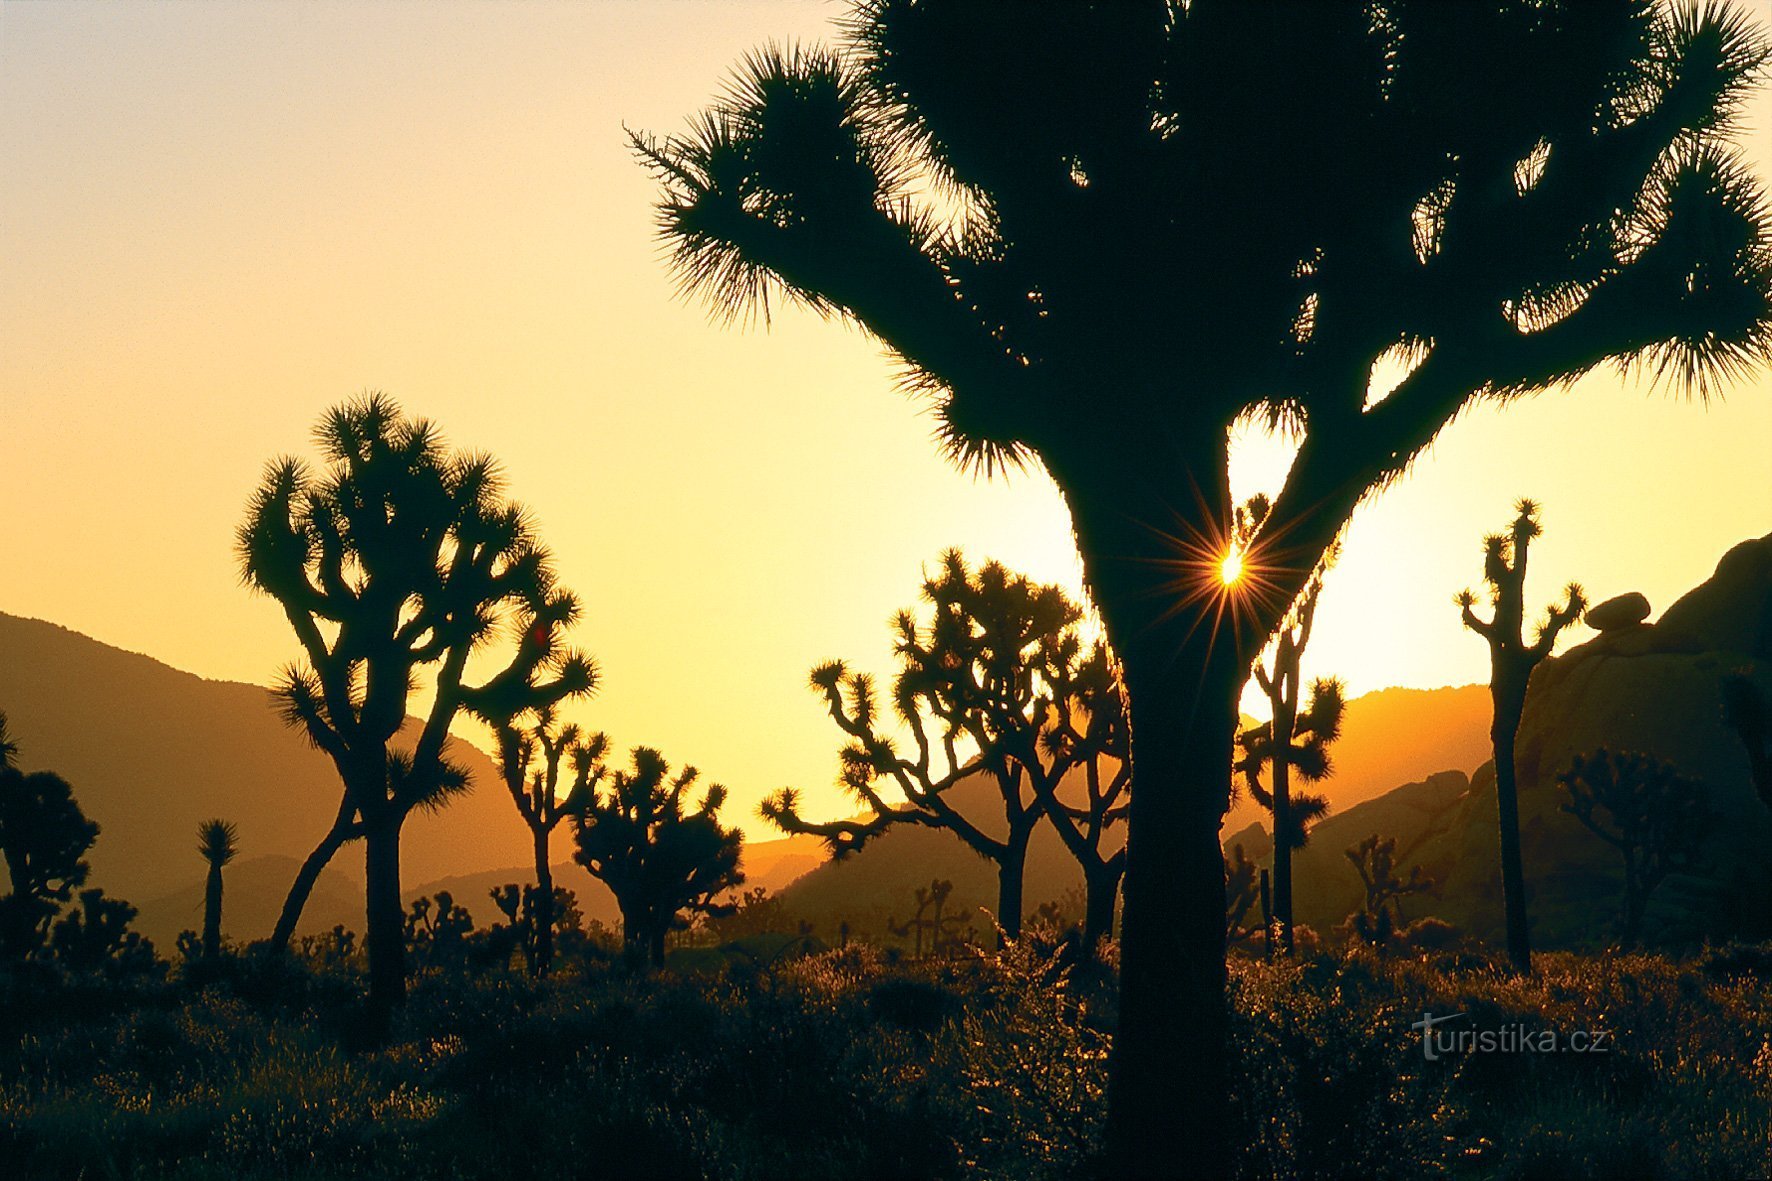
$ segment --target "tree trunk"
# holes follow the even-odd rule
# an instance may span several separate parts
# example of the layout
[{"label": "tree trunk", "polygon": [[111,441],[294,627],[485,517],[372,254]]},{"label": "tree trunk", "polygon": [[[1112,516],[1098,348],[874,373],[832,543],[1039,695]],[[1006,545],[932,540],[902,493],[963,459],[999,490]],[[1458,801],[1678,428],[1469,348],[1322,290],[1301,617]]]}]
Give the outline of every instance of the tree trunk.
[{"label": "tree trunk", "polygon": [[1069,505],[1090,591],[1122,670],[1129,705],[1132,775],[1120,920],[1121,986],[1119,1027],[1111,1057],[1104,1175],[1118,1179],[1222,1176],[1229,1172],[1225,870],[1219,832],[1229,799],[1237,699],[1249,669],[1217,573],[1231,512],[1228,463],[1222,427],[1166,421],[1146,430],[1135,424],[1100,423],[1099,438],[1065,439],[1039,449]]},{"label": "tree trunk", "polygon": [[369,966],[369,1010],[376,1034],[385,1035],[395,1008],[405,1001],[406,979],[405,931],[400,878],[400,817],[394,816],[378,817],[366,826],[366,938]]},{"label": "tree trunk", "polygon": [[1085,865],[1086,906],[1083,927],[1084,947],[1093,951],[1103,940],[1111,938],[1120,878],[1118,870],[1110,862],[1099,865]]},{"label": "tree trunk", "polygon": [[665,961],[665,944],[667,932],[662,925],[650,932],[649,941],[649,958],[651,966],[655,969],[663,969]]},{"label": "tree trunk", "polygon": [[302,913],[320,874],[338,850],[350,837],[350,817],[348,813],[323,838],[302,864],[288,894],[270,940],[271,949],[279,953],[287,951]]},{"label": "tree trunk", "polygon": [[1193,1177],[1223,1176],[1229,1171],[1227,1121],[1228,1064],[1225,957],[1225,881],[1219,831],[1228,797],[1237,693],[1243,681],[1235,665],[1225,660],[1191,662],[1135,644],[1121,650],[1128,680],[1135,779],[1128,820],[1128,854],[1122,909],[1120,1032],[1112,1053],[1107,1174],[1118,1179],[1173,1177],[1180,1161]]},{"label": "tree trunk", "polygon": [[1516,969],[1525,974],[1531,971],[1529,933],[1519,829],[1515,749],[1515,741],[1523,709],[1524,687],[1506,683],[1499,672],[1493,695],[1494,709],[1492,736],[1495,764],[1503,895],[1508,955]]},{"label": "tree trunk", "polygon": [[1282,705],[1272,720],[1273,766],[1273,925],[1269,935],[1276,940],[1275,952],[1288,956],[1293,948],[1293,922],[1290,775],[1290,757],[1296,717],[1288,705]]},{"label": "tree trunk", "polygon": [[537,826],[533,831],[537,890],[531,918],[535,926],[533,934],[535,958],[531,968],[533,975],[547,975],[550,969],[553,952],[554,897],[549,854],[549,830]]},{"label": "tree trunk", "polygon": [[1018,833],[1012,830],[1009,835],[1008,845],[998,860],[998,875],[997,926],[999,930],[997,945],[999,950],[1009,942],[1019,939],[1021,934],[1025,860],[1028,832]]},{"label": "tree trunk", "polygon": [[223,882],[221,865],[217,863],[210,864],[206,883],[204,928],[202,938],[202,950],[205,957],[213,958],[219,954],[221,940],[220,927],[223,898]]}]

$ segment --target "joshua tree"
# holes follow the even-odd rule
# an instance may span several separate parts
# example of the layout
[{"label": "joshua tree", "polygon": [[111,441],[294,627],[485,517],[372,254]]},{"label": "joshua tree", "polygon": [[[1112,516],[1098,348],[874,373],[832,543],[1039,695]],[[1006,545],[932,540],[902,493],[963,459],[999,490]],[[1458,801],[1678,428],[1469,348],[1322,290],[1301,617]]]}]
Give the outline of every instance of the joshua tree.
[{"label": "joshua tree", "polygon": [[1536,503],[1524,498],[1516,504],[1517,515],[1508,533],[1488,535],[1484,542],[1484,576],[1490,587],[1492,618],[1485,622],[1474,613],[1476,597],[1468,588],[1455,597],[1465,626],[1486,640],[1490,650],[1492,711],[1491,735],[1495,766],[1503,892],[1508,951],[1512,963],[1522,972],[1530,972],[1530,941],[1519,834],[1515,746],[1531,671],[1550,654],[1561,631],[1577,619],[1586,606],[1582,588],[1574,582],[1566,586],[1564,607],[1550,609],[1546,621],[1538,626],[1533,643],[1523,639],[1525,620],[1524,591],[1530,542],[1540,534]]},{"label": "joshua tree", "polygon": [[715,897],[741,884],[742,831],[723,827],[717,815],[727,792],[718,784],[708,787],[699,808],[689,811],[689,796],[699,773],[687,765],[672,779],[669,765],[658,751],[639,746],[632,751],[633,771],[613,771],[608,792],[596,790],[575,817],[578,862],[610,888],[622,913],[626,952],[630,959],[662,967],[666,932],[687,925],[683,912],[719,915],[734,909]]},{"label": "joshua tree", "polygon": [[1750,773],[1758,795],[1768,808],[1772,808],[1772,726],[1768,720],[1772,715],[1769,711],[1764,696],[1750,677],[1744,673],[1726,677],[1722,684],[1724,721],[1739,737],[1748,756]]},{"label": "joshua tree", "polygon": [[235,824],[219,819],[212,819],[199,824],[197,850],[208,866],[205,894],[205,912],[201,951],[208,958],[219,954],[221,943],[221,922],[223,898],[223,867],[235,858],[237,851],[237,830]]},{"label": "joshua tree", "polygon": [[102,888],[80,890],[77,906],[56,922],[50,937],[51,949],[58,960],[75,971],[102,971],[117,975],[151,972],[160,967],[152,942],[129,927],[138,912],[134,906],[120,899],[106,897]]},{"label": "joshua tree", "polygon": [[[810,681],[851,743],[842,751],[842,782],[871,810],[868,819],[813,823],[798,815],[798,793],[786,788],[762,804],[762,814],[787,832],[817,834],[841,857],[899,823],[947,829],[998,869],[997,923],[1007,939],[1019,937],[1025,857],[1029,838],[1052,801],[1059,830],[1092,878],[1091,934],[1103,935],[1112,922],[1113,896],[1123,859],[1100,852],[1103,829],[1123,814],[1128,772],[1114,768],[1123,762],[1125,731],[1119,696],[1104,649],[1083,657],[1076,629],[1081,612],[1054,586],[1036,584],[992,561],[971,572],[959,551],[948,551],[921,591],[931,610],[927,626],[909,609],[894,618],[899,669],[892,694],[896,716],[912,737],[913,750],[903,753],[881,729],[871,678],[834,661],[814,670]],[[1003,804],[1003,836],[957,810],[947,795],[957,784],[973,777],[987,777]],[[1087,804],[1080,807],[1057,804],[1064,775],[1078,765],[1086,768]],[[887,798],[881,786],[900,794],[903,804]]]},{"label": "joshua tree", "polygon": [[1635,752],[1614,753],[1603,747],[1586,756],[1577,755],[1558,779],[1571,798],[1562,808],[1618,851],[1623,861],[1625,900],[1623,939],[1629,945],[1638,939],[1649,897],[1669,874],[1703,872],[1703,843],[1715,820],[1704,783],[1681,773],[1672,765]]},{"label": "joshua tree", "polygon": [[[550,848],[552,833],[564,817],[582,813],[604,773],[602,761],[608,749],[608,738],[600,732],[582,740],[576,725],[558,726],[551,709],[542,709],[528,728],[511,718],[489,718],[497,737],[501,776],[531,834],[537,886],[530,916],[533,939],[524,949],[532,974],[546,975],[553,958],[554,894]],[[569,792],[561,793],[562,761],[569,762],[572,780]],[[591,685],[595,684],[595,668],[591,668]]]},{"label": "joshua tree", "polygon": [[1410,867],[1407,878],[1398,875],[1396,864],[1396,838],[1373,834],[1344,851],[1358,873],[1365,891],[1363,909],[1351,916],[1350,929],[1366,942],[1376,947],[1386,946],[1393,936],[1405,930],[1398,904],[1403,897],[1433,890],[1437,882],[1418,865]]},{"label": "joshua tree", "polygon": [[[1772,338],[1772,268],[1762,193],[1725,144],[1764,52],[1756,29],[1735,8],[1644,0],[1336,0],[1287,6],[1214,0],[1014,5],[998,0],[858,0],[840,50],[767,48],[751,55],[722,95],[680,135],[633,140],[665,189],[658,214],[682,281],[734,316],[782,297],[855,322],[882,342],[935,403],[949,454],[984,469],[1038,459],[1065,494],[1090,588],[1127,679],[1136,772],[1122,928],[1121,1020],[1112,1069],[1106,1167],[1117,1176],[1228,1170],[1223,865],[1217,830],[1229,799],[1237,701],[1249,667],[1358,503],[1404,470],[1472,397],[1501,401],[1563,384],[1610,358],[1633,358],[1697,381],[1757,364]],[[1302,446],[1244,563],[1266,576],[1228,587],[1220,577],[1231,520],[1227,428],[1250,412],[1296,429]]]},{"label": "joshua tree", "polygon": [[[1110,853],[1103,846],[1110,827],[1122,821],[1127,813],[1132,774],[1127,716],[1118,678],[1105,645],[1094,643],[1080,662],[1075,659],[1076,644],[1073,636],[1053,649],[1059,659],[1041,671],[1056,703],[1041,742],[1050,762],[1029,775],[1051,824],[1083,871],[1085,880],[1084,945],[1090,948],[1111,935],[1120,882],[1125,872],[1125,844]],[[1058,793],[1065,777],[1081,768],[1082,794],[1080,803],[1065,799]]]},{"label": "joshua tree", "polygon": [[[42,947],[50,919],[85,881],[90,868],[84,857],[98,836],[99,826],[85,817],[64,778],[47,771],[25,773],[17,768],[9,751],[0,765],[0,847],[9,873],[11,893],[0,900],[0,959],[22,959]],[[17,750],[8,739],[4,744]]]},{"label": "joshua tree", "polygon": [[969,925],[966,915],[944,913],[953,885],[952,880],[934,879],[929,887],[918,887],[915,891],[915,907],[912,917],[901,923],[889,917],[886,925],[889,933],[901,938],[913,938],[913,959],[922,959],[927,935],[930,956],[940,956],[966,943],[966,930]]},{"label": "joshua tree", "polygon": [[[1331,774],[1330,746],[1339,736],[1345,710],[1344,692],[1338,679],[1319,678],[1311,684],[1309,701],[1300,710],[1301,659],[1309,640],[1322,582],[1320,572],[1301,598],[1294,621],[1281,628],[1274,642],[1271,677],[1262,660],[1255,663],[1253,675],[1271,707],[1271,720],[1238,733],[1239,754],[1235,767],[1253,798],[1271,813],[1274,837],[1272,882],[1275,949],[1285,954],[1291,951],[1293,918],[1291,856],[1308,842],[1309,827],[1330,810],[1326,796],[1292,792],[1292,772],[1308,783],[1320,782]],[[1262,784],[1262,773],[1271,767],[1271,791]]]},{"label": "joshua tree", "polygon": [[[287,667],[277,688],[285,719],[331,757],[345,788],[335,824],[299,876],[279,932],[285,939],[325,856],[359,834],[366,844],[366,928],[372,1020],[382,1026],[405,993],[404,909],[401,903],[399,845],[402,826],[415,807],[437,807],[468,786],[466,775],[447,755],[448,728],[465,708],[486,717],[519,705],[535,709],[589,688],[590,665],[558,643],[559,632],[576,619],[577,601],[555,586],[550,555],[537,543],[525,512],[502,496],[502,483],[491,458],[450,452],[430,422],[407,419],[391,399],[372,394],[325,413],[315,431],[326,465],[318,474],[293,458],[272,462],[237,535],[244,580],[279,601],[301,644],[305,660]],[[474,685],[468,680],[468,657],[495,635],[502,622],[515,630],[514,653],[503,669]],[[399,745],[421,677],[429,679],[430,707]]]}]

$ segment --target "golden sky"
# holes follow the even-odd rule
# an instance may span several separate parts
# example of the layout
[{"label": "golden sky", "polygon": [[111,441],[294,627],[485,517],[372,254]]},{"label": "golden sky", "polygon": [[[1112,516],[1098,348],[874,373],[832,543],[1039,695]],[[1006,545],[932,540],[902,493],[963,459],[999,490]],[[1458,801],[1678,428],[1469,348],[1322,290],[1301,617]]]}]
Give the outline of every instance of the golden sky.
[{"label": "golden sky", "polygon": [[[603,664],[606,689],[577,715],[624,747],[645,742],[731,786],[736,819],[777,786],[799,785],[834,813],[835,731],[804,683],[809,666],[835,655],[886,672],[889,614],[914,598],[920,566],[951,544],[1076,590],[1080,574],[1061,501],[1043,473],[982,480],[949,469],[929,443],[930,420],[894,386],[892,365],[858,331],[788,310],[768,330],[724,328],[674,292],[651,231],[652,184],[624,147],[623,126],[671,132],[715,91],[739,56],[766,39],[818,38],[844,9],[832,3],[638,2],[579,4],[0,4],[0,612],[45,618],[208,677],[266,682],[295,649],[279,610],[239,588],[230,537],[266,459],[301,451],[321,409],[362,389],[383,389],[442,425],[453,442],[497,455],[587,608],[579,639]],[[1480,576],[1480,538],[1507,523],[1515,497],[1539,498],[1547,531],[1532,558],[1533,601],[1578,577],[1596,598],[1641,589],[1659,611],[1738,540],[1772,531],[1772,377],[1733,388],[1708,408],[1604,374],[1509,410],[1475,409],[1450,428],[1412,476],[1357,515],[1320,609],[1309,671],[1343,675],[1353,691],[1486,680],[1486,648],[1460,629],[1451,595]],[[1257,439],[1239,457],[1241,492],[1278,480],[1280,448]],[[1772,98],[1759,95],[1747,147],[1763,176],[1772,171]]]}]

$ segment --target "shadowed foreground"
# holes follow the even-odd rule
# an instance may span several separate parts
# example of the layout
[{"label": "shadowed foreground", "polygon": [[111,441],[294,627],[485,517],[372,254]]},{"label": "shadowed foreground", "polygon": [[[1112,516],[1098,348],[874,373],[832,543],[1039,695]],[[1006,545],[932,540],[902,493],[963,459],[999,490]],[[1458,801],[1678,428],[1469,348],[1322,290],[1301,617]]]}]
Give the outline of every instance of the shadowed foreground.
[{"label": "shadowed foreground", "polygon": [[[1061,1177],[1087,1175],[1102,1127],[1109,1007],[1049,981],[1051,960],[1029,941],[997,957],[893,964],[863,945],[759,967],[739,954],[698,974],[674,971],[649,981],[579,958],[542,984],[507,974],[421,976],[387,1050],[353,1051],[358,965],[337,959],[279,965],[229,958],[163,982],[10,981],[0,1012],[0,1156],[32,1177],[250,1178],[319,1177]],[[1681,964],[1659,957],[1541,956],[1541,976],[1523,981],[1472,955],[1386,962],[1364,953],[1277,965],[1233,960],[1231,994],[1239,1072],[1232,1099],[1242,1176],[1762,1176],[1772,1169],[1772,948],[1721,950]],[[1609,1032],[1606,1053],[1449,1052],[1430,1062],[1412,1025],[1427,1011],[1468,1015],[1445,1029]]]}]

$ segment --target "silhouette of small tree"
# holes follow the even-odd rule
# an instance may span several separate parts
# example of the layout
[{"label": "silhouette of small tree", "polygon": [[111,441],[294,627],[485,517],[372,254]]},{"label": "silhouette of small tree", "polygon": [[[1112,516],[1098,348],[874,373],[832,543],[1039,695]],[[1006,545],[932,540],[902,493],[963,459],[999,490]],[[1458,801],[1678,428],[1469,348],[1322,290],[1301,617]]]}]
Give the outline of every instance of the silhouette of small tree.
[{"label": "silhouette of small tree", "polygon": [[80,890],[78,905],[57,921],[51,933],[50,946],[55,957],[72,971],[101,972],[114,976],[131,975],[153,972],[160,967],[152,942],[129,927],[137,913],[136,908],[123,900],[106,897],[102,889]]},{"label": "silhouette of small tree", "polygon": [[1373,947],[1382,948],[1407,929],[1400,912],[1400,900],[1410,895],[1428,892],[1436,887],[1436,881],[1418,865],[1411,866],[1406,877],[1398,874],[1396,864],[1396,838],[1373,834],[1345,850],[1345,854],[1361,879],[1365,896],[1362,910],[1350,916],[1349,930]]},{"label": "silhouette of small tree", "polygon": [[[526,961],[533,975],[547,975],[553,959],[554,897],[550,845],[553,831],[564,818],[582,813],[605,772],[602,762],[608,748],[607,736],[599,732],[581,740],[578,726],[557,724],[552,710],[544,707],[527,727],[512,717],[485,718],[493,725],[498,745],[500,775],[531,835],[536,881],[528,927],[534,938],[524,943]],[[568,763],[572,776],[570,789],[562,793],[562,762]],[[592,668],[590,688],[595,687],[595,672]]]},{"label": "silhouette of small tree", "polygon": [[915,891],[915,906],[911,917],[901,923],[889,916],[886,926],[889,933],[899,938],[911,938],[913,942],[912,959],[924,958],[926,939],[929,957],[941,957],[966,944],[966,932],[970,925],[968,917],[962,913],[945,914],[947,902],[953,891],[953,881],[935,878],[928,887],[918,887]]},{"label": "silhouette of small tree", "polygon": [[[921,591],[930,609],[927,625],[908,609],[894,618],[899,669],[893,686],[893,712],[912,738],[906,752],[883,731],[871,677],[836,661],[815,668],[810,679],[835,723],[851,740],[841,753],[843,782],[871,811],[866,819],[814,823],[800,816],[798,792],[785,788],[764,802],[760,813],[786,832],[819,835],[838,858],[853,852],[897,824],[948,829],[998,869],[997,923],[1007,939],[1019,937],[1026,847],[1042,816],[1051,813],[1059,834],[1084,869],[1092,900],[1086,921],[1091,939],[1107,934],[1124,857],[1101,848],[1106,828],[1124,816],[1130,778],[1123,707],[1104,647],[1084,653],[1075,629],[1081,613],[1056,586],[1037,584],[990,561],[971,572],[959,551],[948,551]],[[987,776],[1003,803],[1002,837],[955,808],[947,794],[963,780]],[[1060,804],[1060,790],[1072,769],[1082,769],[1085,803]]]},{"label": "silhouette of small tree", "polygon": [[235,825],[220,819],[211,819],[198,825],[198,852],[208,866],[205,893],[205,913],[201,947],[203,955],[212,958],[219,954],[221,945],[221,924],[223,897],[223,867],[234,859],[237,853],[237,830]]},{"label": "silhouette of small tree", "polygon": [[16,766],[17,745],[6,730],[4,715],[0,715],[0,836],[0,853],[5,856],[12,892],[0,900],[0,958],[16,961],[30,956],[43,946],[50,920],[86,880],[90,867],[84,858],[99,834],[99,826],[85,817],[66,781],[50,771],[23,772]]},{"label": "silhouette of small tree", "polygon": [[490,897],[507,922],[491,929],[491,959],[507,966],[512,949],[520,951],[527,969],[532,975],[539,975],[545,939],[549,959],[568,941],[580,948],[584,942],[583,917],[574,892],[553,886],[545,903],[537,885],[506,883],[489,890]]},{"label": "silhouette of small tree", "polygon": [[1565,606],[1549,610],[1546,621],[1538,626],[1533,643],[1523,639],[1525,620],[1524,589],[1530,543],[1541,533],[1536,502],[1524,498],[1516,503],[1517,515],[1508,533],[1489,535],[1484,541],[1484,576],[1489,585],[1493,616],[1486,622],[1474,613],[1476,597],[1468,588],[1455,597],[1465,626],[1486,640],[1490,651],[1492,711],[1491,733],[1496,779],[1503,892],[1508,951],[1513,965],[1522,972],[1531,971],[1529,930],[1519,833],[1515,745],[1531,671],[1550,654],[1561,631],[1577,620],[1587,604],[1580,584],[1570,582],[1565,591]]},{"label": "silhouette of small tree", "polygon": [[[366,923],[371,1021],[382,1029],[405,994],[405,944],[399,858],[401,828],[414,809],[439,807],[468,786],[467,775],[446,754],[450,725],[465,710],[498,715],[512,699],[534,709],[589,688],[589,662],[558,644],[559,633],[577,618],[577,601],[555,585],[550,555],[539,545],[524,509],[504,499],[501,479],[490,457],[452,453],[429,421],[408,419],[391,399],[376,393],[334,408],[323,416],[314,433],[326,463],[320,472],[287,457],[271,463],[237,534],[237,548],[247,585],[278,600],[301,644],[305,660],[287,667],[276,690],[285,719],[331,758],[345,787],[335,824],[300,872],[272,941],[284,947],[319,870],[342,843],[361,835],[366,845]],[[468,656],[494,637],[502,623],[515,631],[514,653],[506,665],[475,685],[468,680]],[[422,677],[429,677],[430,705],[408,744],[396,745]]]},{"label": "silhouette of small tree", "polygon": [[468,936],[474,931],[471,913],[456,904],[449,891],[440,891],[430,898],[420,897],[410,904],[405,919],[405,933],[407,944],[417,957],[430,966],[459,965],[466,957]]},{"label": "silhouette of small tree", "polygon": [[1704,842],[1715,821],[1704,782],[1681,773],[1673,765],[1636,752],[1615,753],[1603,747],[1587,755],[1577,755],[1558,779],[1571,798],[1561,808],[1618,851],[1623,863],[1625,903],[1622,940],[1628,945],[1637,942],[1649,898],[1668,875],[1704,872]]},{"label": "silhouette of small tree", "polygon": [[[1406,468],[1471,398],[1510,399],[1565,383],[1610,358],[1641,358],[1694,384],[1759,363],[1772,339],[1772,265],[1761,189],[1727,144],[1765,50],[1755,25],[1734,6],[1634,0],[1503,0],[1458,4],[1349,0],[1294,5],[1142,2],[1006,5],[990,0],[859,0],[839,50],[770,47],[751,54],[723,93],[679,135],[633,140],[664,188],[658,219],[682,282],[734,316],[784,298],[857,323],[891,350],[934,401],[948,453],[983,470],[1037,456],[1066,497],[1089,585],[1127,679],[1136,766],[1122,932],[1120,1031],[1111,1068],[1106,1171],[1117,1176],[1229,1172],[1221,819],[1229,801],[1238,698],[1249,667],[1356,506]],[[1227,588],[1218,576],[1231,514],[1228,427],[1251,413],[1295,428],[1302,444],[1246,565],[1266,569],[1265,580]],[[1184,1069],[1189,1101],[1173,1100]]]},{"label": "silhouette of small tree", "polygon": [[687,765],[672,779],[667,761],[655,749],[636,747],[632,753],[633,770],[611,772],[607,792],[597,788],[575,818],[578,861],[614,893],[623,918],[625,950],[630,959],[662,967],[666,932],[688,926],[685,914],[730,914],[732,905],[715,901],[720,894],[741,885],[742,831],[722,826],[717,815],[727,793],[718,783],[707,788],[700,806],[690,811],[690,797],[699,773]]},{"label": "silhouette of small tree", "polygon": [[1745,673],[1725,677],[1722,685],[1724,721],[1738,736],[1747,755],[1751,778],[1757,793],[1766,807],[1772,808],[1772,724],[1768,723],[1772,716],[1764,696],[1754,682]]}]

